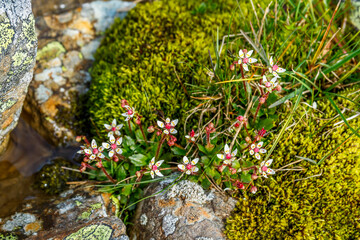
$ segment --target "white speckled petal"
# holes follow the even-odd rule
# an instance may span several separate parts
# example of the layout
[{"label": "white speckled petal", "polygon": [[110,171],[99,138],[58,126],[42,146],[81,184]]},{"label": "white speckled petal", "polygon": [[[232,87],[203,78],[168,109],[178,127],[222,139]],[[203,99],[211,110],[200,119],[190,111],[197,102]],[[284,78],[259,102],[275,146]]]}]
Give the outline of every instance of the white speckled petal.
[{"label": "white speckled petal", "polygon": [[154,177],[154,171],[150,171],[150,174],[153,179]]},{"label": "white speckled petal", "polygon": [[194,172],[198,172],[199,170],[199,168],[195,166],[190,170],[194,173]]},{"label": "white speckled petal", "polygon": [[255,58],[249,58],[249,63],[253,63],[257,62],[257,59]]},{"label": "white speckled petal", "polygon": [[171,121],[171,126],[175,127],[177,125],[178,121],[178,119],[174,119],[176,120]]},{"label": "white speckled petal", "polygon": [[247,71],[249,71],[248,65],[244,63],[243,62],[243,66],[242,64],[244,70]]},{"label": "white speckled petal", "polygon": [[273,57],[271,55],[270,60],[270,65],[273,66],[274,64]]},{"label": "white speckled petal", "polygon": [[109,139],[111,144],[114,144],[115,142],[115,138],[112,134],[112,137],[111,135]]},{"label": "white speckled petal", "polygon": [[87,154],[91,154],[93,152],[89,149],[84,149],[84,152]]},{"label": "white speckled petal", "polygon": [[163,132],[163,133],[168,135],[169,133],[169,132],[166,128]]},{"label": "white speckled petal", "polygon": [[122,149],[118,148],[115,149],[115,150],[117,154],[122,154]]},{"label": "white speckled petal", "polygon": [[165,126],[163,122],[158,120],[157,123],[157,124],[160,128],[164,128],[164,126]]},{"label": "white speckled petal", "polygon": [[262,172],[263,177],[268,178],[266,172]]},{"label": "white speckled petal", "polygon": [[166,121],[164,121],[168,124],[171,122],[170,118],[166,118]]},{"label": "white speckled petal", "polygon": [[79,154],[84,154],[85,153],[84,150],[80,150],[76,152]]},{"label": "white speckled petal", "polygon": [[117,126],[116,129],[116,130],[120,130],[123,126],[123,124],[121,124]]},{"label": "white speckled petal", "polygon": [[247,52],[246,55],[247,58],[250,58],[253,52],[253,50],[251,50]]},{"label": "white speckled petal", "polygon": [[116,125],[116,119],[113,119],[111,126],[114,127],[116,127],[117,123]]},{"label": "white speckled petal", "polygon": [[229,160],[224,160],[223,163],[229,165],[231,164],[231,161]]},{"label": "white speckled petal", "polygon": [[255,144],[251,144],[250,148],[253,149],[255,149],[256,145]]},{"label": "white speckled petal", "polygon": [[263,142],[259,142],[257,145],[258,148],[261,148],[263,146]]},{"label": "white speckled petal", "polygon": [[120,131],[117,130],[113,133],[117,136],[120,136],[121,135]]},{"label": "white speckled petal", "polygon": [[158,161],[155,165],[158,167],[162,166],[161,165],[164,161],[165,160],[162,160]]},{"label": "white speckled petal", "polygon": [[122,137],[121,137],[116,141],[116,145],[121,145],[122,143]]},{"label": "white speckled petal", "polygon": [[286,69],[282,68],[278,67],[280,68],[277,68],[276,72],[278,73],[282,73],[286,71]]},{"label": "white speckled petal", "polygon": [[96,157],[93,153],[90,157],[91,160],[95,159]]},{"label": "white speckled petal", "polygon": [[266,161],[265,166],[267,166],[267,167],[271,165],[273,161],[273,159],[268,159],[270,160]]},{"label": "white speckled petal", "polygon": [[102,145],[105,149],[109,149],[110,148],[110,144],[108,143],[103,142]]},{"label": "white speckled petal", "polygon": [[255,151],[254,153],[254,150],[251,150],[249,151],[250,155],[254,155]]},{"label": "white speckled petal", "polygon": [[191,163],[192,165],[196,165],[198,163],[199,159],[200,158],[196,158],[192,160]]},{"label": "white speckled petal", "polygon": [[185,166],[181,164],[180,165],[179,163],[178,168],[183,171],[185,170]]},{"label": "white speckled petal", "polygon": [[228,145],[226,143],[224,149],[225,154],[229,154],[230,153],[230,149]]},{"label": "white speckled petal", "polygon": [[226,157],[222,154],[217,154],[217,157],[220,159],[224,159]]},{"label": "white speckled petal", "polygon": [[275,174],[275,171],[272,169],[268,168],[266,172],[269,174],[273,174],[271,175]]},{"label": "white speckled petal", "polygon": [[191,173],[190,169],[189,171],[188,169],[185,173],[188,175],[192,174]]},{"label": "white speckled petal", "polygon": [[232,152],[231,156],[234,157],[235,157],[237,153],[237,149],[236,149]]},{"label": "white speckled petal", "polygon": [[107,130],[111,130],[111,126],[108,124],[104,124],[104,126]]},{"label": "white speckled petal", "polygon": [[184,156],[183,159],[184,164],[189,164],[189,160],[187,156]]},{"label": "white speckled petal", "polygon": [[172,134],[176,134],[177,132],[177,130],[173,128],[171,129],[170,130],[171,135]]},{"label": "white speckled petal", "polygon": [[242,50],[241,48],[239,51],[239,56],[240,58],[244,58],[245,55],[243,51]]},{"label": "white speckled petal", "polygon": [[109,151],[109,156],[111,159],[112,155],[113,157],[115,153],[113,149]]},{"label": "white speckled petal", "polygon": [[98,153],[97,157],[98,156],[100,158],[105,158],[105,155],[102,153]]},{"label": "white speckled petal", "polygon": [[261,157],[259,153],[256,153],[255,156],[255,158],[259,160],[260,158],[261,160]]},{"label": "white speckled petal", "polygon": [[260,148],[260,153],[266,153],[268,151],[266,149],[262,148],[261,150]]},{"label": "white speckled petal", "polygon": [[97,148],[97,144],[94,138],[91,143],[91,147],[94,149]]},{"label": "white speckled petal", "polygon": [[151,165],[154,165],[155,163],[155,157],[153,157],[150,162]]},{"label": "white speckled petal", "polygon": [[160,177],[163,177],[163,175],[159,170],[155,170],[155,174]]}]

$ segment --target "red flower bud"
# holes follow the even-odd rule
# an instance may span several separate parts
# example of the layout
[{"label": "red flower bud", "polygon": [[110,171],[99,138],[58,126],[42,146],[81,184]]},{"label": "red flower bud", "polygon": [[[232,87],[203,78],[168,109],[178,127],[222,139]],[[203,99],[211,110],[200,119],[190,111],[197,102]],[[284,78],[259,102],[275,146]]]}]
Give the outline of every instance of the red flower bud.
[{"label": "red flower bud", "polygon": [[233,64],[230,65],[230,70],[233,71],[235,70],[235,65]]},{"label": "red flower bud", "polygon": [[170,147],[174,145],[176,143],[172,140],[170,140],[167,142]]},{"label": "red flower bud", "polygon": [[251,143],[252,141],[250,137],[248,135],[245,139],[245,140],[247,143]]},{"label": "red flower bud", "polygon": [[256,180],[258,177],[259,176],[255,173],[254,172],[251,176],[252,180]]},{"label": "red flower bud", "polygon": [[244,121],[244,117],[243,116],[239,116],[238,115],[237,120],[241,122]]},{"label": "red flower bud", "polygon": [[81,142],[82,138],[82,136],[76,136],[76,142]]},{"label": "red flower bud", "polygon": [[245,187],[243,183],[239,182],[238,182],[236,186],[237,186],[238,189],[245,189]]},{"label": "red flower bud", "polygon": [[262,104],[264,104],[266,102],[266,98],[262,97],[259,99],[259,103]]},{"label": "red flower bud", "polygon": [[120,161],[119,160],[119,159],[115,154],[113,157],[113,161],[116,162]]},{"label": "red flower bud", "polygon": [[126,105],[129,105],[127,101],[128,100],[123,99],[122,101],[121,99],[121,105],[123,109]]},{"label": "red flower bud", "polygon": [[100,168],[104,167],[103,166],[101,162],[97,162],[96,165],[96,167]]},{"label": "red flower bud", "polygon": [[237,170],[235,168],[229,167],[229,169],[231,173],[232,174],[236,174]]},{"label": "red flower bud", "polygon": [[89,160],[89,158],[88,157],[84,157],[83,161],[86,162],[90,161]]},{"label": "red flower bud", "polygon": [[257,191],[257,187],[256,186],[252,186],[250,190],[251,192],[251,193],[255,194]]},{"label": "red flower bud", "polygon": [[276,91],[280,92],[282,89],[282,87],[278,84],[275,88]]},{"label": "red flower bud", "polygon": [[240,125],[237,121],[234,126],[235,126],[237,129]]},{"label": "red flower bud", "polygon": [[223,172],[226,166],[227,165],[220,165],[219,167],[218,165],[218,170],[219,172]]},{"label": "red flower bud", "polygon": [[158,131],[156,132],[157,136],[160,136],[162,133],[162,131]]},{"label": "red flower bud", "polygon": [[148,133],[153,133],[155,130],[154,126],[149,126],[147,129]]}]

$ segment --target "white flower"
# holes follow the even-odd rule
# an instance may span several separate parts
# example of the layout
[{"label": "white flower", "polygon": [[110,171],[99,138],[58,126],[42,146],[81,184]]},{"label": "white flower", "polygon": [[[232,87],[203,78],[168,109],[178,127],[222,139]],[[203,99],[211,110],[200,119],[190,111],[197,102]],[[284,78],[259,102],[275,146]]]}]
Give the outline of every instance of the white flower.
[{"label": "white flower", "polygon": [[155,174],[160,177],[163,177],[163,175],[158,168],[159,168],[164,161],[165,160],[161,160],[155,163],[155,157],[153,157],[150,162],[149,165],[149,169],[151,170],[150,173],[151,177],[154,178]]},{"label": "white flower", "polygon": [[253,155],[255,154],[255,158],[257,159],[261,159],[260,153],[264,153],[268,152],[265,150],[267,149],[261,148],[263,146],[263,142],[259,142],[257,145],[253,143],[252,145],[251,143],[250,150],[250,154]]},{"label": "white flower", "polygon": [[185,155],[183,158],[183,163],[185,164],[179,164],[178,167],[179,169],[189,175],[194,173],[198,172],[199,169],[196,165],[199,160],[199,158],[196,158],[194,159],[190,162],[188,158]]},{"label": "white flower", "polygon": [[253,52],[253,50],[247,51],[245,48],[244,50],[240,49],[239,52],[239,57],[238,64],[242,64],[243,67],[245,71],[249,71],[248,64],[257,62],[257,59],[253,58],[251,58],[251,56]]},{"label": "white flower", "polygon": [[98,149],[96,141],[93,139],[91,143],[91,147],[86,149],[84,149],[85,154],[89,155],[90,160],[92,160],[96,158],[105,158],[105,155],[102,153],[104,149],[101,145]]},{"label": "white flower", "polygon": [[268,168],[271,164],[273,160],[274,159],[269,159],[271,160],[261,162],[259,170],[259,174],[260,172],[266,179],[267,177],[267,175],[271,174],[275,174],[275,171],[272,169]]},{"label": "white flower", "polygon": [[275,89],[278,84],[277,79],[277,77],[272,78],[269,82],[264,74],[263,79],[263,84],[265,85],[260,85],[260,87],[265,88],[267,92],[271,92],[270,93]]},{"label": "white flower", "polygon": [[106,149],[110,149],[109,153],[109,157],[111,157],[115,155],[115,151],[117,154],[121,154],[122,152],[122,150],[118,147],[120,146],[122,142],[122,138],[118,138],[116,141],[115,138],[112,134],[109,138],[109,143],[105,142],[102,143],[102,146]]},{"label": "white flower", "polygon": [[175,134],[177,133],[177,131],[174,127],[177,125],[178,121],[178,119],[171,121],[170,118],[166,118],[166,119],[165,123],[161,121],[159,121],[158,119],[157,124],[160,128],[165,128],[163,132],[165,134],[170,134],[168,133]]},{"label": "white flower", "polygon": [[237,153],[237,149],[235,149],[231,154],[229,146],[226,144],[224,148],[224,154],[217,154],[217,157],[220,159],[224,160],[224,164],[230,165],[235,158],[235,157]]},{"label": "white flower", "polygon": [[104,124],[104,127],[109,131],[108,133],[108,137],[110,137],[110,135],[120,136],[121,134],[119,130],[123,127],[123,124],[117,125],[116,120],[117,119],[113,119],[113,120],[111,124],[112,125],[106,124]]},{"label": "white flower", "polygon": [[195,137],[199,136],[198,135],[197,133],[196,135],[193,129],[189,134],[190,135],[186,135],[185,138],[187,138],[189,141],[194,143],[196,141]]},{"label": "white flower", "polygon": [[133,108],[127,105],[124,106],[124,108],[128,111],[124,113],[121,113],[123,114],[121,115],[126,117],[125,121],[127,121],[131,120],[134,116],[135,112],[135,108]]},{"label": "white flower", "polygon": [[280,78],[280,75],[279,77],[278,73],[282,73],[286,71],[286,69],[281,68],[277,65],[274,65],[273,57],[270,58],[270,63],[271,67],[269,68],[269,72],[273,74],[275,77]]}]

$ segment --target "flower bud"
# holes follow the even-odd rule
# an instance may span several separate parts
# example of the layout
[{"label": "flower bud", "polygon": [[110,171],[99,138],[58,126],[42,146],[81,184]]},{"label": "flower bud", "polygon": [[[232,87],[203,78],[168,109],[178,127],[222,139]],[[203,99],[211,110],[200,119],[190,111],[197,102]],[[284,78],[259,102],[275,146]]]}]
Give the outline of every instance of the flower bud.
[{"label": "flower bud", "polygon": [[247,143],[251,143],[252,141],[250,137],[248,135],[245,139],[245,140]]},{"label": "flower bud", "polygon": [[126,105],[128,105],[128,104],[127,100],[123,99],[121,101],[121,105],[123,109]]},{"label": "flower bud", "polygon": [[97,162],[96,165],[96,167],[100,168],[104,167],[103,166],[101,162]]},{"label": "flower bud", "polygon": [[170,147],[174,145],[176,143],[172,140],[170,140],[167,142]]},{"label": "flower bud", "polygon": [[218,170],[219,172],[223,172],[226,166],[226,165],[223,164],[223,165],[218,166]]},{"label": "flower bud", "polygon": [[237,170],[235,168],[229,167],[229,169],[231,173],[232,174],[236,174],[237,172]]},{"label": "flower bud", "polygon": [[141,171],[136,171],[136,174],[137,178],[140,178],[142,174]]},{"label": "flower bud", "polygon": [[162,133],[162,131],[158,131],[156,132],[157,136],[160,136]]},{"label": "flower bud", "polygon": [[255,194],[257,191],[257,187],[256,186],[252,186],[250,190],[251,192],[251,193]]},{"label": "flower bud", "polygon": [[261,137],[258,135],[257,135],[254,140],[256,141],[254,142],[256,142],[260,141]]},{"label": "flower bud", "polygon": [[237,182],[237,185],[236,185],[238,189],[245,189],[245,187],[243,183],[239,182]]},{"label": "flower bud", "polygon": [[149,126],[147,129],[148,134],[149,133],[153,133],[155,130],[154,126]]},{"label": "flower bud", "polygon": [[137,118],[135,121],[136,124],[139,125],[141,124],[141,122],[140,118]]},{"label": "flower bud", "polygon": [[251,176],[252,180],[256,180],[258,177],[259,176],[255,173],[254,172]]},{"label": "flower bud", "polygon": [[239,122],[236,122],[234,126],[237,128],[241,125],[240,124]]},{"label": "flower bud", "polygon": [[89,158],[88,157],[84,157],[83,160],[84,162],[88,162],[89,160]]},{"label": "flower bud", "polygon": [[242,122],[244,119],[244,117],[242,116],[238,116],[237,119],[238,121]]},{"label": "flower bud", "polygon": [[276,91],[280,92],[282,89],[282,87],[278,84],[275,88]]},{"label": "flower bud", "polygon": [[230,70],[233,71],[235,70],[235,65],[233,64],[230,65]]},{"label": "flower bud", "polygon": [[259,99],[259,103],[262,104],[264,104],[266,100],[266,98],[262,97]]},{"label": "flower bud", "polygon": [[113,155],[113,160],[114,162],[118,162],[119,160],[119,158],[115,155],[114,157]]},{"label": "flower bud", "polygon": [[76,142],[81,142],[82,138],[82,136],[76,136]]}]

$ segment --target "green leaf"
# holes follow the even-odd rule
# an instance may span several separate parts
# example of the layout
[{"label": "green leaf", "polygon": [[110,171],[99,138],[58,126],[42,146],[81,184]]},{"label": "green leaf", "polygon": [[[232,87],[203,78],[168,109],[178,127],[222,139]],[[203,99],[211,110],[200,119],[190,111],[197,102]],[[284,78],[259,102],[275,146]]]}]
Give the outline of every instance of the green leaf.
[{"label": "green leaf", "polygon": [[126,187],[125,185],[121,191],[121,194],[125,196],[127,196],[131,194],[132,190],[132,185],[126,185]]},{"label": "green leaf", "polygon": [[[335,64],[328,68],[323,71],[324,74],[331,73],[329,72],[334,71],[341,67],[343,64],[355,57],[359,54],[360,54],[360,49],[357,50],[346,56],[346,57],[339,61],[335,63]],[[336,86],[336,83],[335,84]]]},{"label": "green leaf", "polygon": [[245,183],[250,183],[252,179],[251,178],[251,174],[250,173],[246,173],[246,175],[243,171],[241,174],[241,181]]},{"label": "green leaf", "polygon": [[197,144],[197,145],[199,149],[199,151],[204,152],[202,153],[208,154],[208,152],[206,148],[200,144]]},{"label": "green leaf", "polygon": [[202,180],[201,184],[204,189],[209,189],[211,185],[210,181],[206,178]]},{"label": "green leaf", "polygon": [[127,175],[127,173],[124,167],[124,166],[121,165],[117,167],[116,171],[117,179],[120,180],[125,179]]},{"label": "green leaf", "polygon": [[218,172],[213,168],[209,167],[205,169],[205,171],[208,176],[215,177],[217,174]]},{"label": "green leaf", "polygon": [[234,160],[232,163],[232,167],[236,169],[239,169],[240,168],[240,164],[239,160]]},{"label": "green leaf", "polygon": [[209,157],[205,156],[202,156],[201,158],[201,162],[206,166],[208,166],[210,161]]},{"label": "green leaf", "polygon": [[175,155],[185,156],[187,152],[185,151],[187,150],[177,147],[172,147],[171,150]]},{"label": "green leaf", "polygon": [[147,161],[145,161],[149,158],[148,157],[142,154],[135,154],[129,157],[129,158],[132,164],[134,164],[134,165],[139,167],[147,165]]},{"label": "green leaf", "polygon": [[135,142],[132,138],[128,136],[124,136],[124,145],[130,148],[131,146],[135,146]]},{"label": "green leaf", "polygon": [[300,95],[298,94],[304,90],[301,88],[298,89],[282,98],[269,106],[268,108],[272,108],[282,104],[283,103],[287,100],[292,98],[298,95]]},{"label": "green leaf", "polygon": [[139,129],[135,131],[135,135],[137,140],[141,142],[144,142],[144,138],[140,129]]}]

